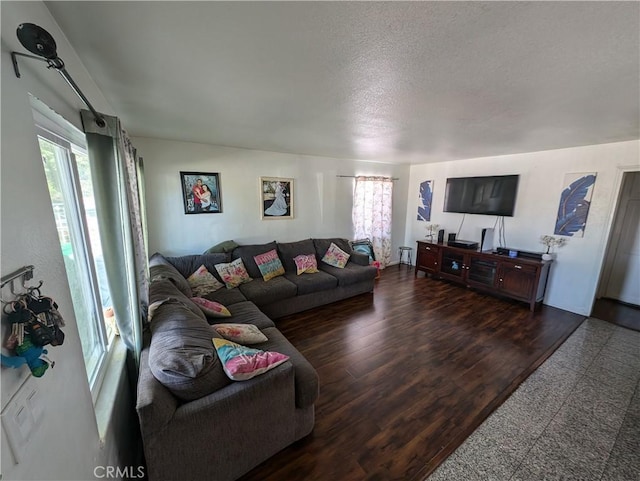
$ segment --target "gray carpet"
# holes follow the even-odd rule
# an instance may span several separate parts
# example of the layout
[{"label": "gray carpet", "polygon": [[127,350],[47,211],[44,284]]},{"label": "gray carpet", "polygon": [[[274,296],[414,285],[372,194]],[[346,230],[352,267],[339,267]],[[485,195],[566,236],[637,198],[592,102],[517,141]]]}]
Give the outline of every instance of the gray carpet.
[{"label": "gray carpet", "polygon": [[640,479],[640,333],[596,319],[586,319],[558,350],[538,369],[429,477],[427,481],[492,481],[532,481],[536,480],[591,481],[636,481]]}]

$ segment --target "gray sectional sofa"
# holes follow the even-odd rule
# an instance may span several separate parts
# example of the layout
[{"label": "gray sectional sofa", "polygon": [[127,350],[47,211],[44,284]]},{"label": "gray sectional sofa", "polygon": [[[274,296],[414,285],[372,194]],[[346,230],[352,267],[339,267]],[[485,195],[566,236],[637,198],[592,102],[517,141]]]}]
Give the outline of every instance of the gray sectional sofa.
[{"label": "gray sectional sofa", "polygon": [[[369,266],[368,256],[353,252],[346,239],[308,239],[297,242],[239,246],[229,254],[211,254],[171,257],[154,254],[150,261],[151,280],[150,303],[154,308],[140,363],[137,404],[149,480],[234,480],[290,444],[308,435],[314,426],[314,406],[320,389],[316,371],[275,326],[273,319],[363,293],[372,292],[377,269]],[[248,381],[231,381],[225,374],[211,339],[219,336],[209,325],[221,322],[255,324],[269,340],[249,347],[286,354],[290,360]],[[211,273],[216,273],[215,265],[240,258],[253,280],[232,289],[223,288],[204,296],[227,307],[233,316],[227,318],[207,318],[191,299],[192,293],[186,278],[204,264]],[[252,257],[275,249],[285,269],[285,274],[265,282]],[[320,260],[332,242],[351,255],[346,266],[341,270],[325,264]],[[316,253],[319,273],[297,275],[293,258],[298,255]]]}]

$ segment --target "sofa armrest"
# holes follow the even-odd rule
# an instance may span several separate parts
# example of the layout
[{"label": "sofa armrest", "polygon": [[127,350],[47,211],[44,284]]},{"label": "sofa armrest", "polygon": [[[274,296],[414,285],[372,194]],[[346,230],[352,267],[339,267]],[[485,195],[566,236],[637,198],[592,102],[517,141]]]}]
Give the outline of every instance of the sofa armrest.
[{"label": "sofa armrest", "polygon": [[295,415],[294,372],[291,362],[285,363],[253,379],[233,383],[207,396],[181,405],[177,408],[173,417],[163,430],[143,438],[150,480],[190,480],[213,479],[228,480],[235,479],[295,440]]},{"label": "sofa armrest", "polygon": [[358,265],[367,266],[370,264],[369,256],[368,255],[357,252],[354,251],[349,258],[349,261],[351,261]]},{"label": "sofa armrest", "polygon": [[149,436],[162,429],[169,423],[175,412],[178,406],[178,402],[171,392],[160,383],[153,375],[148,365],[149,349],[147,348],[142,351],[140,361],[140,370],[137,388],[137,396],[136,407],[143,437]]}]

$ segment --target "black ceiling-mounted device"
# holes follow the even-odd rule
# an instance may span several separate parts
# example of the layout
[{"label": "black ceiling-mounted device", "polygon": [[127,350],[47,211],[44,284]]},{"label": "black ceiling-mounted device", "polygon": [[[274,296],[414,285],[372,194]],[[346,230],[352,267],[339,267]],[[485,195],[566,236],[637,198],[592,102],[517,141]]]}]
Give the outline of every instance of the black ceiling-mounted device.
[{"label": "black ceiling-mounted device", "polygon": [[16,77],[20,78],[20,74],[17,61],[18,56],[44,61],[48,64],[48,67],[56,69],[85,104],[93,114],[97,125],[100,127],[105,127],[106,123],[103,117],[96,111],[66,70],[65,65],[61,58],[57,54],[57,45],[50,33],[40,26],[30,23],[23,23],[18,26],[16,33],[19,41],[27,50],[36,56],[29,55],[18,52],[11,52],[12,60]]}]

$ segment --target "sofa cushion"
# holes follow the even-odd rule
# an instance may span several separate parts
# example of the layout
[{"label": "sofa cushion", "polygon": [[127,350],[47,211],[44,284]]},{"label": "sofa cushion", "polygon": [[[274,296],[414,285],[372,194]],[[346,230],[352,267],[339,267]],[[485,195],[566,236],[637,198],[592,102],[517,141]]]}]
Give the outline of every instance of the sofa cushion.
[{"label": "sofa cushion", "polygon": [[234,288],[244,283],[252,282],[252,279],[247,272],[243,261],[239,258],[229,263],[217,264],[215,267],[218,273],[221,277],[227,288],[230,289]]},{"label": "sofa cushion", "polygon": [[322,262],[338,268],[344,268],[348,261],[350,254],[339,248],[335,243],[331,243],[330,247],[322,258]]},{"label": "sofa cushion", "polygon": [[242,293],[238,288],[228,289],[225,288],[211,293],[202,297],[217,302],[224,305],[229,308],[233,304],[247,301],[246,297]]},{"label": "sofa cushion", "polygon": [[319,380],[317,372],[309,362],[289,341],[277,328],[273,327],[262,330],[269,340],[257,346],[262,349],[279,352],[288,355],[294,367],[295,398],[297,407],[304,408],[313,405],[317,399],[319,394]]},{"label": "sofa cushion", "polygon": [[239,288],[245,297],[259,306],[287,299],[295,296],[297,292],[296,285],[291,282],[281,275],[266,282],[262,278],[256,279],[251,282],[246,284],[242,284]]},{"label": "sofa cushion", "polygon": [[324,263],[320,263],[319,269],[337,278],[339,286],[347,286],[371,280],[375,278],[377,274],[377,268],[370,266],[362,266],[349,263],[343,268],[339,268],[328,265]]},{"label": "sofa cushion", "polygon": [[277,246],[280,258],[282,261],[286,272],[295,272],[297,268],[293,258],[303,254],[315,254],[316,250],[312,239],[306,239],[296,242],[282,243],[278,243]]},{"label": "sofa cushion", "polygon": [[198,269],[201,265],[205,265],[208,271],[211,273],[221,282],[221,279],[216,272],[215,265],[222,263],[229,262],[229,254],[215,253],[214,254],[188,255],[173,257],[166,257],[167,261],[176,267],[176,268],[186,279]]},{"label": "sofa cushion", "polygon": [[264,351],[246,347],[225,339],[220,339],[214,338],[213,343],[222,362],[224,371],[231,380],[238,381],[242,381],[251,379],[256,376],[268,371],[287,361],[290,356],[273,351]]},{"label": "sofa cushion", "polygon": [[169,280],[184,294],[190,298],[192,295],[192,291],[190,286],[185,277],[161,254],[155,252],[149,260],[150,276],[150,281],[165,279]]},{"label": "sofa cushion", "polygon": [[335,288],[338,284],[338,279],[335,277],[325,272],[319,271],[316,273],[307,273],[299,275],[292,273],[285,274],[285,278],[297,286],[297,294],[298,296]]},{"label": "sofa cushion", "polygon": [[296,274],[300,275],[304,273],[318,273],[317,260],[314,252],[310,254],[302,254],[295,257],[294,260],[296,267]]},{"label": "sofa cushion", "polygon": [[242,258],[244,264],[250,277],[255,279],[262,278],[262,275],[254,260],[255,256],[268,252],[276,248],[276,242],[274,241],[266,244],[238,246],[232,253],[232,259]]},{"label": "sofa cushion", "polygon": [[265,282],[273,278],[284,274],[285,272],[284,268],[278,256],[276,249],[274,249],[266,253],[254,256],[254,260],[260,271]]},{"label": "sofa cushion", "polygon": [[229,306],[229,309],[232,314],[232,318],[229,318],[229,322],[242,323],[246,323],[256,325],[258,328],[263,329],[270,327],[275,327],[274,322],[266,315],[252,302],[248,301],[243,301]]},{"label": "sofa cushion", "polygon": [[206,320],[205,316],[199,307],[195,304],[169,279],[160,278],[155,280],[150,283],[149,292],[149,313],[152,321],[153,316],[152,316],[160,305],[169,300],[172,300],[177,303],[181,303],[184,307],[200,318]]},{"label": "sofa cushion", "polygon": [[192,274],[186,279],[190,286],[194,296],[201,296],[215,291],[225,286],[219,281],[209,272],[204,264],[203,264]]},{"label": "sofa cushion", "polygon": [[229,379],[224,373],[212,342],[212,337],[219,337],[205,320],[195,314],[177,299],[169,299],[157,308],[151,324],[152,335],[149,350],[149,366],[155,378],[166,387],[178,398],[184,401],[195,400],[211,393],[229,384]]},{"label": "sofa cushion", "polygon": [[223,323],[221,324],[213,324],[212,327],[223,338],[236,343],[244,345],[256,344],[264,342],[269,339],[262,333],[258,327],[252,324],[238,323]]}]

